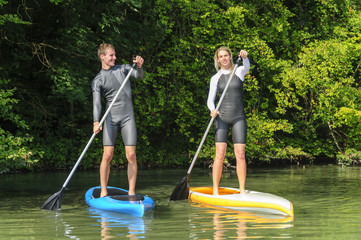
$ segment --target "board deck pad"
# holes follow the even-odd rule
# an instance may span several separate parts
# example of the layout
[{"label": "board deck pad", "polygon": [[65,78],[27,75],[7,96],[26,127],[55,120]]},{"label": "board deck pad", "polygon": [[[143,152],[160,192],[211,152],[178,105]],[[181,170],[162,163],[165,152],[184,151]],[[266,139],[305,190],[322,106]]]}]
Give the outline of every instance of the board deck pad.
[{"label": "board deck pad", "polygon": [[[117,200],[124,201],[142,201],[144,200],[144,196],[140,195],[128,195],[128,192],[119,189],[111,188],[107,188],[108,194],[109,197]],[[100,196],[101,189],[99,188],[95,189],[94,190],[92,196],[95,198],[99,198]]]}]

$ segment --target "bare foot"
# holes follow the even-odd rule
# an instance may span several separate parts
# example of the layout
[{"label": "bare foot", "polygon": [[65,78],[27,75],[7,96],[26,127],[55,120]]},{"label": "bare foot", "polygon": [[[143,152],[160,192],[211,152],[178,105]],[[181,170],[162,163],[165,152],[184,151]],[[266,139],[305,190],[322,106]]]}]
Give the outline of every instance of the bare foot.
[{"label": "bare foot", "polygon": [[246,190],[244,189],[240,189],[240,194],[246,194]]},{"label": "bare foot", "polygon": [[214,189],[213,190],[213,195],[217,195],[215,196],[219,195],[218,188]]},{"label": "bare foot", "polygon": [[135,195],[135,192],[134,191],[130,191],[129,190],[128,195]]},{"label": "bare foot", "polygon": [[104,190],[102,190],[100,196],[101,197],[106,197],[108,195],[107,190],[102,191]]}]

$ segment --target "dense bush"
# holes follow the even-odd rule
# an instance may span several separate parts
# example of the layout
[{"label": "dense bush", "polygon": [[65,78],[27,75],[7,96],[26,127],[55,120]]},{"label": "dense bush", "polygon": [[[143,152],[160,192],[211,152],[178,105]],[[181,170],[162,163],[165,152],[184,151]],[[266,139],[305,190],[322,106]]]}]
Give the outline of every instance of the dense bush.
[{"label": "dense bush", "polygon": [[[247,158],[253,162],[288,160],[298,162],[310,162],[320,157],[336,159],[336,155],[361,150],[361,98],[359,89],[361,56],[361,13],[358,1],[339,1],[303,0],[299,1],[261,0],[244,1],[228,0],[221,1],[213,0],[128,0],[88,1],[66,0],[10,1],[0,0],[0,64],[0,120],[0,172],[22,169],[54,169],[71,168],[92,134],[92,100],[90,83],[101,67],[96,54],[98,44],[107,41],[115,45],[119,63],[129,63],[133,55],[140,54],[145,58],[145,79],[132,81],[133,96],[138,132],[138,160],[142,167],[188,165],[197,148],[209,120],[209,114],[206,103],[210,77],[216,72],[213,66],[213,54],[220,45],[230,46],[234,55],[241,49],[248,50],[252,71],[246,76],[244,97],[248,126]],[[101,138],[97,137],[82,162],[81,168],[92,168],[98,166],[102,152]],[[211,131],[202,149],[197,164],[207,164],[212,161],[214,153],[214,139]],[[126,163],[123,148],[119,147],[113,162],[114,166],[121,167]],[[233,151],[228,151],[228,160],[234,159]],[[117,144],[123,146],[120,137]]]}]

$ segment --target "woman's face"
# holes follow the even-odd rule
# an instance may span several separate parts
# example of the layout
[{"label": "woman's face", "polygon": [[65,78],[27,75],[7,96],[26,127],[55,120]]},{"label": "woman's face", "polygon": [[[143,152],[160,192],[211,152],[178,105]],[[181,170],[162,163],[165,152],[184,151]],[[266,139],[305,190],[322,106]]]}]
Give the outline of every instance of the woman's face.
[{"label": "woman's face", "polygon": [[227,70],[227,69],[231,68],[231,57],[229,53],[227,52],[229,51],[222,50],[218,52],[218,56],[217,57],[218,61],[220,64],[221,69]]}]

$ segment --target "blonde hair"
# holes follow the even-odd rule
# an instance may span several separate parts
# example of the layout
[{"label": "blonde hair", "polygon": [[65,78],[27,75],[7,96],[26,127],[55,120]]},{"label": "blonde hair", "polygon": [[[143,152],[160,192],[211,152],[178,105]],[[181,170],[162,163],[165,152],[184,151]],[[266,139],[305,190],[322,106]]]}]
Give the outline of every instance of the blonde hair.
[{"label": "blonde hair", "polygon": [[229,53],[230,57],[231,67],[231,71],[234,68],[233,57],[232,53],[230,49],[231,48],[229,48],[225,46],[222,46],[218,48],[215,53],[214,58],[214,65],[216,70],[218,71],[221,67],[220,68],[220,63],[218,61],[218,53],[221,51],[227,51]]},{"label": "blonde hair", "polygon": [[108,43],[103,43],[99,46],[98,51],[98,58],[99,56],[99,59],[101,54],[105,55],[106,54],[106,50],[109,49],[115,49],[113,45]]}]

